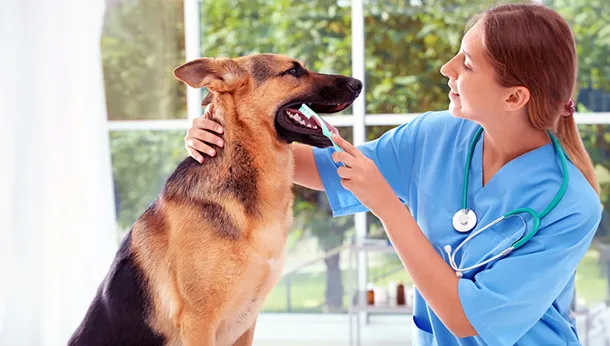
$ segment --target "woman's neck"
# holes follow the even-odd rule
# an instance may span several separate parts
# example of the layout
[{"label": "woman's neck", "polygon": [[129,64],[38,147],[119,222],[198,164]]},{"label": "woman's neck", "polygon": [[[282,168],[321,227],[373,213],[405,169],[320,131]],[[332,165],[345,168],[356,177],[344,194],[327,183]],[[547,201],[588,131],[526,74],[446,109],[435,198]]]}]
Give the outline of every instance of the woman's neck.
[{"label": "woman's neck", "polygon": [[519,122],[507,122],[490,125],[486,124],[484,128],[483,157],[483,183],[486,184],[501,167],[518,157],[526,153],[549,143],[550,140],[546,131],[535,128],[530,124],[528,119],[527,123]]}]

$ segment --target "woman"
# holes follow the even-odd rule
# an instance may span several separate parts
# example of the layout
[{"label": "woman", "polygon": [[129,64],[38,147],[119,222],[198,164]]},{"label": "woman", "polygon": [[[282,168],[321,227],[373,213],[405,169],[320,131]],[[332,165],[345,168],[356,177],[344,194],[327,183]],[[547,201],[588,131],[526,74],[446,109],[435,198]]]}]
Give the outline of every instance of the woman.
[{"label": "woman", "polygon": [[[293,145],[296,165],[295,184],[325,191],[336,216],[369,210],[380,219],[394,247],[416,288],[414,314],[415,340],[424,345],[553,345],[580,344],[568,306],[573,296],[575,268],[588,249],[601,218],[599,191],[592,164],[580,138],[574,118],[573,94],[577,68],[574,39],[566,22],[554,11],[537,4],[495,6],[469,22],[459,53],[442,67],[441,74],[449,79],[450,103],[448,111],[426,113],[357,148],[338,136],[334,139],[344,152]],[[197,160],[203,159],[197,151],[206,152],[208,145],[221,139],[212,132],[219,124],[196,118],[185,139],[189,153]],[[477,231],[502,215],[516,208],[530,208],[482,231]],[[501,252],[520,239],[511,253]],[[536,220],[533,215],[542,218],[536,232]],[[562,159],[564,149],[569,160]]]}]

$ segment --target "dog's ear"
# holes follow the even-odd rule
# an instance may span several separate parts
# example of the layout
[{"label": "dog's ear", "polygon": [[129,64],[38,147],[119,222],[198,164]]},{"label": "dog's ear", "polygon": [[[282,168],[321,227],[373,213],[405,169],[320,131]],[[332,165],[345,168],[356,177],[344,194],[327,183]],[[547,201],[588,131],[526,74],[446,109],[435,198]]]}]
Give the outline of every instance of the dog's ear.
[{"label": "dog's ear", "polygon": [[210,92],[229,92],[234,90],[243,85],[246,74],[245,70],[240,67],[234,60],[226,58],[201,58],[186,63],[174,69],[173,73],[176,78],[195,88],[207,87]]}]

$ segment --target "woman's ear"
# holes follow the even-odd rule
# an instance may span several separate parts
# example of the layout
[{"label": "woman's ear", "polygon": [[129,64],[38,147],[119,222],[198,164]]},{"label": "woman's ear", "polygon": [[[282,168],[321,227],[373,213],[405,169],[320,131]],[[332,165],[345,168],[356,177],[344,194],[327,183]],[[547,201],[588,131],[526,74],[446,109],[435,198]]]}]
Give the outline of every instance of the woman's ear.
[{"label": "woman's ear", "polygon": [[525,108],[530,99],[530,91],[526,87],[520,86],[508,88],[508,92],[507,96],[505,100],[505,110],[510,111],[515,111]]}]

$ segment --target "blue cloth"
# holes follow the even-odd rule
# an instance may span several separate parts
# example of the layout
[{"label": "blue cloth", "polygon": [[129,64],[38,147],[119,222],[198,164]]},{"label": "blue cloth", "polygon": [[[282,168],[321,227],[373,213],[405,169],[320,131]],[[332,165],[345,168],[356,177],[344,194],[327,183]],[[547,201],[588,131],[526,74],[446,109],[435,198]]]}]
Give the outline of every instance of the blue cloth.
[{"label": "blue cloth", "polygon": [[[506,257],[465,273],[458,283],[459,296],[466,316],[478,334],[473,337],[457,338],[446,328],[416,290],[414,297],[414,345],[580,345],[569,306],[574,290],[575,272],[577,265],[588,249],[601,218],[601,205],[597,195],[577,168],[568,161],[569,185],[565,195],[557,207],[542,220],[540,231],[523,246]],[[474,122],[452,117],[447,111],[426,113],[386,133],[376,140],[360,145],[359,149],[374,161],[399,198],[407,205],[428,240],[448,264],[448,256],[442,248],[447,244],[455,248],[468,236],[453,230],[451,217],[461,206],[464,171],[469,145],[478,127]],[[503,166],[483,188],[482,183],[482,157],[483,135],[476,145],[469,173],[468,206],[475,211],[479,219],[477,227],[487,224],[508,211],[520,207],[529,207],[539,212],[546,207],[558,191],[562,181],[561,163],[551,143],[526,153]],[[510,218],[476,236],[456,254],[455,261],[459,267],[468,267],[502,251],[521,236],[523,222],[518,218]],[[368,210],[352,194],[341,186],[336,164],[331,157],[333,148],[314,148],[314,157],[334,215],[339,216]],[[526,216],[528,232],[532,226],[531,218]]]}]

